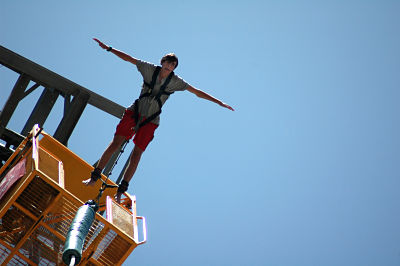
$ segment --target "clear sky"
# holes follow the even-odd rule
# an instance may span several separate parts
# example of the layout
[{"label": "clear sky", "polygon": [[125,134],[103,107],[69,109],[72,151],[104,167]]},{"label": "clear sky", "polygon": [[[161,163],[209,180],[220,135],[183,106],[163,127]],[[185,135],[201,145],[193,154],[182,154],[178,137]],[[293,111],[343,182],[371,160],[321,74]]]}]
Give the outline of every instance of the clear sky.
[{"label": "clear sky", "polygon": [[[193,1],[18,1],[4,0],[0,6],[0,44],[87,88],[124,106],[130,105],[138,95],[142,81],[136,67],[101,49],[91,38],[95,37],[135,57],[155,63],[166,53],[175,51],[180,61],[176,73],[192,85],[209,93],[233,106],[235,113],[199,98],[188,92],[175,92],[164,107],[160,127],[144,156],[128,192],[137,195],[138,214],[146,217],[148,222],[148,243],[137,248],[127,260],[126,265],[350,265],[400,265],[400,105],[400,1],[306,1],[217,1],[213,0]],[[90,163],[94,163],[111,140],[118,119],[88,105],[69,142],[69,147]],[[20,132],[42,90],[38,89],[24,100],[8,127]],[[18,77],[5,67],[0,67],[0,109]],[[61,97],[43,129],[52,134],[61,118],[63,102]]]}]

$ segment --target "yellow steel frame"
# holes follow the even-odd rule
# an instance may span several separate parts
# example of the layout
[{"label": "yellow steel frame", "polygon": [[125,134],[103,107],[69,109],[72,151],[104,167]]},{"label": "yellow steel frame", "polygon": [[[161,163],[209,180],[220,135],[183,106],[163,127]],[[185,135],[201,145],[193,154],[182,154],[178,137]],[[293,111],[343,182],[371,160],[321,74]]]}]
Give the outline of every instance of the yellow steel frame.
[{"label": "yellow steel frame", "polygon": [[[12,265],[18,264],[37,265],[39,259],[58,265],[61,261],[62,248],[70,224],[78,208],[88,200],[96,197],[101,183],[94,187],[87,187],[82,185],[81,181],[91,175],[89,174],[94,168],[49,135],[41,131],[36,124],[30,133],[0,170],[0,174],[9,169],[21,160],[26,160],[26,174],[12,186],[0,201],[0,216],[2,223],[0,234],[0,263]],[[113,201],[112,197],[115,192],[108,188],[104,193],[99,203],[107,214],[116,212],[120,218],[127,221],[114,220],[109,216],[105,218],[96,212],[95,221],[85,241],[81,265],[121,265],[136,247],[146,242],[146,234],[145,221],[143,221],[143,231],[144,241],[139,241],[137,219],[144,219],[144,217],[136,216],[136,198],[125,192],[125,197],[120,205]],[[7,226],[8,230],[4,230],[7,215],[12,218],[13,224]],[[110,184],[115,184],[110,180],[106,181]]]}]

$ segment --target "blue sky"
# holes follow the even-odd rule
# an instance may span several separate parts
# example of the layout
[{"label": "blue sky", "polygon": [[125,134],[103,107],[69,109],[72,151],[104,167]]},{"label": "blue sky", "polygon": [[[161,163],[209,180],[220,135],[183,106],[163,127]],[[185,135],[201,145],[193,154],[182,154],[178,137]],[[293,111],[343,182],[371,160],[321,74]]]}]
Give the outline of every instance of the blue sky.
[{"label": "blue sky", "polygon": [[[192,85],[209,93],[233,106],[237,111],[232,112],[185,92],[174,93],[164,107],[160,126],[153,141],[145,153],[129,191],[137,196],[138,213],[148,220],[148,243],[137,248],[127,260],[126,265],[299,265],[400,265],[400,192],[399,90],[400,80],[400,1],[179,1],[62,1],[39,1],[31,2],[7,0],[2,3],[0,11],[0,44],[87,88],[124,106],[130,105],[138,95],[142,79],[135,67],[100,49],[91,38],[97,38],[138,58],[155,63],[166,53],[175,52],[180,60],[176,73]],[[111,139],[119,120],[88,105],[69,142],[69,148],[89,162],[95,162]],[[16,131],[21,130],[41,92],[39,88],[25,100],[8,126]],[[0,67],[0,107],[4,103],[17,78],[16,74],[4,67]],[[45,131],[53,134],[61,118],[63,103],[60,98],[44,127]]]}]

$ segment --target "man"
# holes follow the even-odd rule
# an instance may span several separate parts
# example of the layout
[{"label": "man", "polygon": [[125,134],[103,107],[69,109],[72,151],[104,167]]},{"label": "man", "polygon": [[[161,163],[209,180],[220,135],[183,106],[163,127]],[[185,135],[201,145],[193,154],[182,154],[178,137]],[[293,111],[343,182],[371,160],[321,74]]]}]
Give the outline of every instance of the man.
[{"label": "man", "polygon": [[134,140],[135,145],[122,181],[119,185],[115,199],[119,202],[122,195],[128,188],[129,182],[132,178],[136,170],[142,154],[148,145],[154,137],[154,133],[159,124],[161,109],[162,106],[173,92],[186,90],[201,98],[214,102],[225,108],[234,111],[232,107],[204,92],[191,86],[173,72],[178,65],[178,59],[175,54],[167,54],[161,60],[161,68],[149,63],[135,58],[123,52],[106,45],[94,37],[94,39],[100,47],[112,53],[122,59],[136,65],[144,80],[140,96],[131,106],[127,108],[123,117],[117,126],[115,134],[111,142],[102,155],[95,169],[91,174],[91,178],[83,181],[84,185],[93,185],[100,178],[102,169],[104,168],[114,152],[118,149],[125,140],[128,140],[134,136]]}]

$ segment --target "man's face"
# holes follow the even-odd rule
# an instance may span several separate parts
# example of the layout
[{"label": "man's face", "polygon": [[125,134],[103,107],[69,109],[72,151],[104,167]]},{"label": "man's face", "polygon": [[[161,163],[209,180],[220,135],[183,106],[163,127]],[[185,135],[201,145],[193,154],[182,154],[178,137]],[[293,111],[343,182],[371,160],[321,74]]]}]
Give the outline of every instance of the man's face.
[{"label": "man's face", "polygon": [[175,68],[177,63],[176,62],[166,61],[168,60],[164,61],[162,64],[162,67],[163,69],[169,71],[167,72],[172,72]]}]

